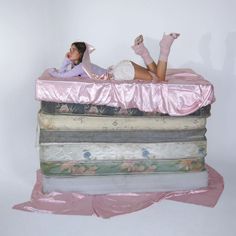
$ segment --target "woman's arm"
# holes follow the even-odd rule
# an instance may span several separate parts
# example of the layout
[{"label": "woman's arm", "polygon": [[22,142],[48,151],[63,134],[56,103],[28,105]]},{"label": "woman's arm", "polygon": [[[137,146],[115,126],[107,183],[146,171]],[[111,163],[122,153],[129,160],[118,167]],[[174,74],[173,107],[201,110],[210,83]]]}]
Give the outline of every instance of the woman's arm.
[{"label": "woman's arm", "polygon": [[62,73],[59,69],[59,71],[55,69],[51,69],[49,70],[49,74],[54,77],[63,78],[67,78],[79,76],[83,74],[84,74],[84,72],[82,68],[81,63],[78,65],[77,65],[72,69],[68,71],[62,71]]},{"label": "woman's arm", "polygon": [[67,56],[66,56],[59,70],[60,73],[66,72],[68,70],[68,66],[71,65],[72,65],[72,63]]}]

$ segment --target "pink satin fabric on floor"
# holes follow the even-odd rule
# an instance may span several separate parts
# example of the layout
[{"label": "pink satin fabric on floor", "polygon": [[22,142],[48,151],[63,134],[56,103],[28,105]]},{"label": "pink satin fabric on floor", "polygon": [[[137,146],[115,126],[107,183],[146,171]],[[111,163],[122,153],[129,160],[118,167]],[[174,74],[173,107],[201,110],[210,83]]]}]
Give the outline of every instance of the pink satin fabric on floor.
[{"label": "pink satin fabric on floor", "polygon": [[101,80],[85,79],[77,77],[66,79],[62,79],[51,77],[46,70],[41,77],[36,82],[36,100],[64,103],[76,103],[100,105],[104,105],[116,107],[120,107],[124,109],[133,108],[137,108],[142,111],[147,112],[159,112],[164,114],[168,114],[172,116],[182,116],[190,114],[202,107],[212,103],[215,101],[213,85],[201,76],[189,69],[169,69],[167,75],[167,81],[160,83],[154,81],[152,82],[139,81],[135,80],[129,81],[119,81],[113,80],[105,81]]},{"label": "pink satin fabric on floor", "polygon": [[84,194],[70,192],[66,193],[53,192],[48,194],[43,194],[41,190],[42,188],[42,180],[40,171],[37,172],[37,180],[31,196],[31,201],[20,204],[14,206],[13,209],[21,210],[31,212],[58,214],[73,215],[95,215],[99,217],[107,218],[137,211],[146,208],[154,203],[164,199],[200,205],[210,207],[214,207],[216,204],[223,190],[224,186],[223,177],[211,167],[207,166],[207,168],[209,175],[209,180],[208,187],[190,191],[165,192],[149,193],[144,193],[138,194],[134,193],[120,194],[92,195],[82,195]]}]

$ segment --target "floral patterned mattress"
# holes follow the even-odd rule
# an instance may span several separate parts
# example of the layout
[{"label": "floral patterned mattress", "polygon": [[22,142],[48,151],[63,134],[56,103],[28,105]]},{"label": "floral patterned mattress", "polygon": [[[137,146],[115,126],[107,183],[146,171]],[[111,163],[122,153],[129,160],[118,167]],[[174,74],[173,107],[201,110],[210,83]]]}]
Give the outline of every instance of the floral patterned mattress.
[{"label": "floral patterned mattress", "polygon": [[130,131],[134,130],[138,131],[139,130],[187,130],[204,129],[206,126],[207,116],[182,116],[176,117],[170,116],[164,115],[166,116],[112,116],[90,115],[73,115],[63,114],[57,115],[45,113],[41,111],[38,114],[38,122],[40,129],[46,130],[69,131],[69,130],[92,131],[113,131],[126,130]]},{"label": "floral patterned mattress", "polygon": [[65,176],[88,175],[95,175],[144,174],[157,173],[193,172],[205,170],[205,164],[204,159],[206,155],[206,141],[202,141],[186,142],[171,142],[149,143],[67,143],[51,143],[41,144],[39,150],[41,170],[44,175],[51,176]]},{"label": "floral patterned mattress", "polygon": [[137,174],[164,173],[187,172],[197,172],[205,170],[205,165],[204,158],[186,158],[188,159],[164,160],[151,159],[135,160],[123,160],[89,161],[81,162],[77,161],[55,162],[42,162],[40,163],[42,174],[49,176],[65,176],[88,175],[102,175]]},{"label": "floral patterned mattress", "polygon": [[[167,114],[163,114],[159,112],[146,112],[142,111],[137,108],[133,108],[123,109],[120,107],[113,107],[105,105],[84,104],[78,103],[62,103],[52,102],[42,101],[41,104],[41,111],[46,114],[63,115],[83,115],[116,116],[168,116]],[[210,104],[205,106],[198,109],[192,113],[188,114],[190,116],[202,116],[206,117],[210,116],[211,105]]]}]

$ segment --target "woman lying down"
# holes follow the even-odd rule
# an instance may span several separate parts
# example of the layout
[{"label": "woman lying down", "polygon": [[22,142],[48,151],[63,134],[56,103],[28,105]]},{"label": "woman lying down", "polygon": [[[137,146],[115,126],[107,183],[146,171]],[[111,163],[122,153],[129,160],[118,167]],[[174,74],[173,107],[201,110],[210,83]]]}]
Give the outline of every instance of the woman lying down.
[{"label": "woman lying down", "polygon": [[53,77],[65,78],[76,77],[74,76],[88,77],[94,79],[102,79],[106,80],[110,79],[121,80],[131,80],[136,79],[140,80],[151,81],[154,79],[160,81],[165,81],[167,66],[168,57],[170,52],[171,46],[174,41],[180,34],[174,33],[169,34],[164,34],[162,39],[159,44],[160,48],[160,53],[159,58],[157,64],[152,59],[148,50],[145,46],[143,42],[143,36],[141,35],[136,38],[132,47],[135,53],[141,56],[145,63],[146,68],[143,67],[133,62],[128,60],[124,60],[113,66],[108,69],[104,69],[90,62],[90,58],[89,54],[95,49],[92,46],[84,42],[75,42],[71,45],[70,50],[66,55],[64,62],[59,70],[55,69],[50,69],[49,72]]}]

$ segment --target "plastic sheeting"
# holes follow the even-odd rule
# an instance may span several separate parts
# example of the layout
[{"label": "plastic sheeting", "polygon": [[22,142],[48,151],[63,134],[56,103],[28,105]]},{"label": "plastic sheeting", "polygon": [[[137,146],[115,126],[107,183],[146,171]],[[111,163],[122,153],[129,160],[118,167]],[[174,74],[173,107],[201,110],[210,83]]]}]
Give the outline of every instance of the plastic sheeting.
[{"label": "plastic sheeting", "polygon": [[109,80],[109,81],[89,79],[84,79],[80,77],[76,77],[65,79],[51,77],[46,70],[40,78],[36,82],[36,100],[64,103],[75,103],[101,105],[105,105],[113,107],[121,107],[122,109],[137,108],[142,111],[147,112],[159,112],[164,114],[168,114],[172,116],[182,116],[190,114],[202,107],[212,103],[215,101],[213,85],[202,77],[194,72],[190,69],[169,69],[167,74],[166,81],[159,83],[154,81],[150,82],[134,80],[130,81],[123,81]]},{"label": "plastic sheeting", "polygon": [[223,177],[215,170],[207,165],[208,172],[209,174],[208,187],[195,190],[187,191],[166,192],[148,193],[138,193],[95,195],[85,195],[74,192],[68,192],[64,193],[54,192],[47,194],[42,194],[42,177],[40,171],[37,172],[37,181],[32,192],[31,201],[16,205],[12,208],[19,210],[33,212],[72,215],[96,215],[99,217],[107,218],[137,211],[145,208],[164,199],[187,203],[195,204],[210,207],[214,207],[216,204],[223,190],[224,186]]}]

